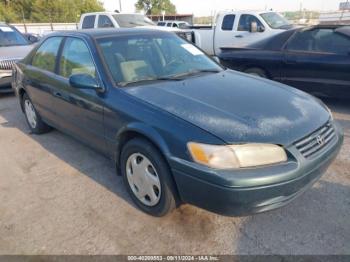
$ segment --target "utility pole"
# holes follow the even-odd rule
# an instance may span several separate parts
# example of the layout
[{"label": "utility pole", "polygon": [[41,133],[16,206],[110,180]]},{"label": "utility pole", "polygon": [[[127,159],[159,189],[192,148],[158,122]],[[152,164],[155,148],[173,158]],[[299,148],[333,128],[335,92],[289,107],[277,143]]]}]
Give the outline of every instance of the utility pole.
[{"label": "utility pole", "polygon": [[119,11],[122,12],[122,0],[119,0]]}]

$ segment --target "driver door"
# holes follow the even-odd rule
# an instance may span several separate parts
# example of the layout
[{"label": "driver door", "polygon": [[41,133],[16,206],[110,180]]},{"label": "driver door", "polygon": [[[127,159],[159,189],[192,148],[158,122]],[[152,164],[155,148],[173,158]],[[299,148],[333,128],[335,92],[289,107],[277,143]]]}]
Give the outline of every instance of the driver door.
[{"label": "driver door", "polygon": [[[264,27],[261,21],[255,16],[254,15],[242,14],[239,19],[238,25],[237,27],[237,31],[234,35],[234,46],[239,47],[245,46],[251,43],[253,43],[261,40],[267,36],[263,33],[264,29]],[[253,23],[257,25],[257,29],[259,29],[255,32],[252,32],[252,25]]]},{"label": "driver door", "polygon": [[89,49],[84,40],[74,37],[67,37],[64,43],[59,61],[59,75],[57,78],[59,82],[54,93],[54,106],[60,121],[59,122],[60,127],[67,131],[74,136],[91,146],[106,154],[106,149],[104,131],[103,115],[104,111],[104,96],[96,91],[89,89],[79,89],[71,86],[69,82],[70,76],[76,74],[88,74],[94,77],[99,82],[98,73],[93,58]]}]

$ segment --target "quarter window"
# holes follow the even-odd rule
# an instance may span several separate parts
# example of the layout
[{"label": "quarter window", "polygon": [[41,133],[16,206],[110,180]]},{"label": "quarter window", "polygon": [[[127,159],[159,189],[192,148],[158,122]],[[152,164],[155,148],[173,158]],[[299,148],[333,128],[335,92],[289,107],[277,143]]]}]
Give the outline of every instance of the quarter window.
[{"label": "quarter window", "polygon": [[83,19],[82,29],[87,29],[94,28],[95,20],[96,15],[95,17],[95,15],[91,15],[89,16],[85,16],[84,21]]},{"label": "quarter window", "polygon": [[238,29],[238,31],[250,31],[251,25],[254,22],[256,22],[258,26],[259,27],[263,27],[263,25],[259,19],[252,15],[241,15],[239,22]]},{"label": "quarter window", "polygon": [[57,55],[62,39],[62,37],[51,37],[46,40],[40,47],[37,51],[32,61],[32,65],[41,69],[47,70],[48,71],[53,72],[55,71],[56,59]]},{"label": "quarter window", "polygon": [[223,20],[222,27],[221,29],[225,31],[232,31],[235,19],[235,15],[226,15]]},{"label": "quarter window", "polygon": [[94,77],[96,76],[96,70],[91,56],[88,48],[83,40],[76,38],[67,38],[62,54],[60,62],[60,75],[68,79],[71,75],[78,74],[88,74]]},{"label": "quarter window", "polygon": [[113,23],[112,22],[108,16],[104,15],[99,15],[98,22],[98,27],[101,28],[107,28],[114,27]]}]

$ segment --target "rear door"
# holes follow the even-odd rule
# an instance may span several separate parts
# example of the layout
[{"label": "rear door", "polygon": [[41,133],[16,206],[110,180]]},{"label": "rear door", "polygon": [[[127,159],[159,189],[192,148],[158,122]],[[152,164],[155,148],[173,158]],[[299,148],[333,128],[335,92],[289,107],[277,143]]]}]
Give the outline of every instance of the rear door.
[{"label": "rear door", "polygon": [[93,29],[95,26],[96,15],[86,15],[83,19],[81,28],[84,29]]},{"label": "rear door", "polygon": [[81,89],[72,87],[69,82],[69,76],[76,74],[87,74],[93,76],[99,82],[101,82],[92,56],[89,47],[83,39],[72,37],[66,37],[59,61],[59,83],[56,87],[54,95],[54,107],[60,120],[60,127],[79,139],[91,146],[104,153],[106,149],[105,145],[103,120],[104,104],[103,94],[99,93],[95,90]]},{"label": "rear door", "polygon": [[217,25],[219,25],[214,29],[215,31],[215,35],[213,36],[215,43],[215,53],[218,54],[222,51],[221,50],[220,48],[225,47],[232,47],[236,41],[234,31],[235,17],[237,17],[233,14],[227,14],[223,16],[221,21],[217,21]]},{"label": "rear door", "polygon": [[36,109],[45,120],[49,122],[55,122],[57,116],[52,105],[53,105],[53,95],[55,86],[57,83],[56,76],[57,62],[56,58],[63,39],[62,37],[50,37],[43,42],[34,55],[30,64],[25,67],[24,71],[26,78],[25,84],[26,90]]},{"label": "rear door", "polygon": [[316,28],[309,30],[303,30],[298,32],[290,39],[285,48],[284,54],[285,58],[283,69],[282,81],[285,83],[311,93],[318,95],[349,97],[350,87],[350,58],[349,54],[350,50],[350,39],[348,36],[341,34],[330,28]]}]

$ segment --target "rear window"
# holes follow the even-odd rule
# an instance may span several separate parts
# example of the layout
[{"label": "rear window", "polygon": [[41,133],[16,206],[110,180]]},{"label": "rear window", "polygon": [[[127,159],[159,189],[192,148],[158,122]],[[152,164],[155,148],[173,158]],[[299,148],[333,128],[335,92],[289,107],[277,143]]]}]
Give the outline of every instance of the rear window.
[{"label": "rear window", "polygon": [[221,29],[225,31],[232,31],[235,19],[235,15],[226,15],[223,20],[222,27]]},{"label": "rear window", "polygon": [[95,17],[97,16],[93,15],[89,15],[91,16],[86,16],[83,21],[82,28],[83,29],[87,29],[94,28],[95,21]]}]

